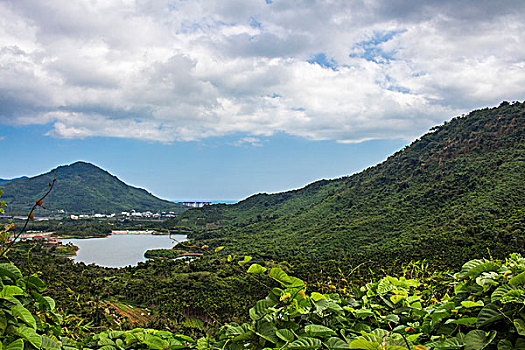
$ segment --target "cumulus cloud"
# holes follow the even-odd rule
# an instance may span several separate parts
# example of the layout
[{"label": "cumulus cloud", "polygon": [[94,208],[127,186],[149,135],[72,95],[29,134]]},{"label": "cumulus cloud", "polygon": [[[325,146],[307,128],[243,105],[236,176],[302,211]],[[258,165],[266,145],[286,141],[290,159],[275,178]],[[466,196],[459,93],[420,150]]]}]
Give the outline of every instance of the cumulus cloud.
[{"label": "cumulus cloud", "polygon": [[82,1],[55,0],[44,2],[14,0],[0,2],[0,124],[51,124],[48,135],[59,138],[122,137],[166,142],[195,140],[238,133],[246,135],[237,145],[260,145],[260,137],[282,132],[315,140],[335,140],[346,143],[385,138],[413,137],[448,118],[477,107],[496,105],[503,100],[522,100],[525,95],[525,31],[524,1],[398,1],[377,0],[364,2],[330,1],[197,0],[193,1],[114,0]]}]

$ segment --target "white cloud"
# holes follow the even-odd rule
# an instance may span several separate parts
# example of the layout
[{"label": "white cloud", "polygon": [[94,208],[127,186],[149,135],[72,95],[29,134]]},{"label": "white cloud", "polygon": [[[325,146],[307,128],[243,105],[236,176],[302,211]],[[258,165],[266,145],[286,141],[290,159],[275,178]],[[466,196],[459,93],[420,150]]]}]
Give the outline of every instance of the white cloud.
[{"label": "white cloud", "polygon": [[234,146],[238,146],[236,147],[244,146],[259,147],[263,146],[263,142],[260,138],[252,137],[244,137],[231,144]]},{"label": "white cloud", "polygon": [[[522,100],[525,95],[525,27],[521,14],[525,12],[523,1],[498,2],[497,6],[491,1],[403,1],[394,3],[379,0],[362,3],[343,1],[321,2],[275,1],[271,4],[255,0],[135,1],[131,0],[79,1],[56,0],[47,2],[15,0],[0,2],[0,124],[51,124],[50,136],[65,138],[81,138],[97,136],[124,137],[166,142],[194,140],[237,133],[248,135],[239,144],[259,144],[259,137],[281,132],[317,140],[335,140],[348,143],[380,138],[415,137],[445,119],[477,107],[496,105],[503,100]],[[323,54],[327,62],[310,63],[311,59]]]}]

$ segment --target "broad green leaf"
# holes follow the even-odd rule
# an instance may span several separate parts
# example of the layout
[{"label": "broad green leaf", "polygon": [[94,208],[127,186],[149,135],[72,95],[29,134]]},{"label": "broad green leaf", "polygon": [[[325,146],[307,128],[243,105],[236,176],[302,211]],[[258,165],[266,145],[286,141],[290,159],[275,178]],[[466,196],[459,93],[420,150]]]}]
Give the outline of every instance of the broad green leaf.
[{"label": "broad green leaf", "polygon": [[16,286],[10,285],[4,285],[1,291],[0,292],[0,298],[9,298],[18,295],[23,295],[24,293],[22,289]]},{"label": "broad green leaf", "polygon": [[160,350],[168,346],[169,345],[167,341],[155,335],[149,334],[145,334],[143,339],[143,343],[147,345],[149,349],[153,349]]},{"label": "broad green leaf", "polygon": [[525,271],[524,271],[510,279],[509,283],[512,285],[521,285],[525,284]]},{"label": "broad green leaf", "polygon": [[188,336],[180,334],[172,334],[173,338],[175,338],[177,340],[188,343],[195,343],[196,341],[192,338]]},{"label": "broad green leaf", "polygon": [[255,329],[255,333],[261,337],[275,344],[279,341],[279,339],[276,335],[277,329],[274,324],[264,320],[261,320],[256,322]]},{"label": "broad green leaf", "polygon": [[499,319],[503,318],[503,314],[498,310],[498,305],[492,303],[487,305],[481,309],[477,317],[478,319],[476,326],[478,328],[480,328],[484,326],[499,320]]},{"label": "broad green leaf", "polygon": [[498,343],[497,348],[499,350],[514,350],[514,347],[511,342],[507,339],[503,339]]},{"label": "broad green leaf", "polygon": [[327,299],[326,296],[320,293],[316,292],[312,292],[310,297],[311,297],[312,301],[313,299],[315,303],[316,302],[323,299]]},{"label": "broad green leaf", "polygon": [[289,288],[301,288],[305,286],[306,284],[304,281],[298,278],[291,276],[290,277],[291,281],[289,284],[285,284],[286,287]]},{"label": "broad green leaf", "polygon": [[344,309],[337,303],[333,301],[329,301],[326,309],[327,311],[332,312],[339,314],[344,314]]},{"label": "broad green leaf", "polygon": [[491,299],[492,302],[499,301],[502,303],[516,302],[521,303],[525,300],[525,290],[509,285],[502,285],[495,290],[492,294]]},{"label": "broad green leaf", "polygon": [[514,290],[516,289],[511,286],[506,284],[501,286],[500,286],[492,293],[491,298],[491,302],[493,303],[501,299],[503,295],[512,290]]},{"label": "broad green leaf", "polygon": [[16,305],[11,308],[12,315],[19,318],[23,321],[23,322],[30,326],[34,329],[36,329],[36,323],[35,319],[31,313],[24,307],[20,305]]},{"label": "broad green leaf", "polygon": [[267,269],[264,267],[258,264],[253,264],[248,268],[247,273],[249,273],[260,274],[265,272]]},{"label": "broad green leaf", "polygon": [[8,322],[7,319],[5,312],[0,310],[0,335],[3,334],[4,331],[7,327]]},{"label": "broad green leaf", "polygon": [[514,325],[518,334],[524,336],[525,336],[525,323],[523,319],[514,319],[513,322]]},{"label": "broad green leaf", "polygon": [[228,325],[227,326],[224,335],[232,339],[233,342],[237,342],[244,341],[250,339],[251,339],[254,334],[247,326],[240,326],[233,322]]},{"label": "broad green leaf", "polygon": [[489,345],[496,336],[498,332],[494,331],[486,332],[482,330],[472,330],[466,335],[464,339],[465,345],[465,350],[480,350],[484,349],[488,345]]},{"label": "broad green leaf", "polygon": [[260,300],[256,302],[255,306],[250,309],[249,312],[250,318],[255,321],[256,321],[262,318],[266,315],[268,311],[267,312],[268,307],[274,306],[272,302],[265,299],[264,300]]},{"label": "broad green leaf", "polygon": [[289,284],[291,283],[291,279],[281,268],[275,267],[271,269],[269,273],[269,277],[283,284]]},{"label": "broad green leaf", "polygon": [[297,349],[295,350],[304,349],[317,349],[321,347],[321,342],[319,339],[307,337],[299,337],[298,339],[294,341],[285,348],[288,349]]},{"label": "broad green leaf", "polygon": [[228,324],[223,334],[229,337],[232,336],[236,336],[245,333],[245,331],[241,325],[240,327],[237,323],[231,322],[233,323]]},{"label": "broad green leaf", "polygon": [[38,349],[40,349],[42,345],[42,336],[38,335],[34,329],[28,327],[22,326],[17,329],[16,332],[19,336],[25,339]]},{"label": "broad green leaf", "polygon": [[47,307],[50,311],[54,311],[55,309],[55,300],[48,296],[44,296],[43,299],[47,306]]},{"label": "broad green leaf", "polygon": [[0,263],[0,277],[2,276],[6,276],[14,280],[15,281],[18,279],[23,277],[21,272],[16,266],[6,263]]},{"label": "broad green leaf", "polygon": [[407,340],[410,342],[416,342],[418,339],[423,333],[418,333],[414,334],[411,334],[407,336]]},{"label": "broad green leaf", "polygon": [[459,274],[459,279],[464,279],[468,277],[473,278],[478,277],[481,273],[491,271],[498,271],[502,264],[483,259],[476,259],[468,262],[464,264]]},{"label": "broad green leaf", "polygon": [[384,338],[388,337],[389,333],[388,331],[380,328],[377,328],[367,334],[365,334],[360,338],[371,341],[379,341],[377,342],[383,341]]},{"label": "broad green leaf", "polygon": [[251,330],[247,330],[246,333],[240,334],[236,336],[231,340],[234,342],[243,342],[254,339],[256,336],[255,332],[254,332]]},{"label": "broad green leaf", "polygon": [[348,348],[351,349],[376,350],[380,350],[379,342],[374,342],[366,340],[361,338],[356,338],[358,339],[355,339],[350,343]]},{"label": "broad green leaf", "polygon": [[112,345],[105,345],[99,348],[97,349],[100,350],[116,350],[116,347]]},{"label": "broad green leaf", "polygon": [[22,339],[16,339],[8,345],[7,346],[5,349],[6,350],[23,350],[24,348],[24,343]]},{"label": "broad green leaf", "polygon": [[328,349],[333,350],[345,349],[349,349],[349,344],[341,339],[336,337],[332,337],[325,341],[324,344]]},{"label": "broad green leaf", "polygon": [[384,278],[379,281],[377,289],[377,293],[382,294],[384,294],[391,291],[395,289],[395,287],[388,278]]},{"label": "broad green leaf", "polygon": [[417,301],[421,301],[421,297],[418,295],[415,295],[407,297],[407,301],[410,305],[411,304]]},{"label": "broad green leaf", "polygon": [[402,295],[393,295],[391,296],[390,297],[390,301],[395,304],[396,304],[406,298]]},{"label": "broad green leaf", "polygon": [[398,315],[393,314],[389,314],[385,316],[381,316],[381,319],[386,322],[391,322],[396,324],[399,323],[400,319]]},{"label": "broad green leaf", "polygon": [[244,256],[244,259],[240,261],[238,261],[238,264],[241,266],[243,266],[250,262],[253,258],[250,256]]},{"label": "broad green leaf", "polygon": [[[114,340],[105,337],[98,340],[97,345],[101,346],[108,345],[116,345],[114,341]],[[109,336],[107,333],[104,335]]]},{"label": "broad green leaf", "polygon": [[46,284],[39,278],[35,276],[29,276],[28,281],[27,279],[27,284],[29,288],[32,288],[38,291],[39,292],[43,292],[46,288]]},{"label": "broad green leaf", "polygon": [[425,344],[425,347],[431,349],[437,349],[441,350],[452,349],[458,349],[464,346],[464,344],[463,340],[456,337],[452,338],[448,338],[442,339],[428,343]]},{"label": "broad green leaf", "polygon": [[455,324],[471,326],[476,324],[477,320],[477,318],[475,317],[462,317],[464,318],[456,319],[450,319],[445,322],[445,324],[451,324],[449,323]]},{"label": "broad green leaf", "polygon": [[363,318],[376,315],[371,311],[373,310],[362,308],[364,309],[359,309],[355,311],[357,317],[359,318]]},{"label": "broad green leaf", "polygon": [[42,336],[42,342],[41,349],[50,350],[56,349],[58,350],[60,349],[60,345],[50,338],[46,336]]},{"label": "broad green leaf", "polygon": [[411,304],[410,305],[411,308],[420,310],[423,309],[422,303],[420,302],[415,302]]},{"label": "broad green leaf", "polygon": [[484,305],[483,301],[479,301],[475,302],[468,300],[467,301],[463,301],[462,300],[461,305],[466,308],[471,308],[480,307],[484,306]]},{"label": "broad green leaf", "polygon": [[337,334],[330,328],[320,325],[310,324],[312,325],[307,325],[304,329],[308,336],[315,337],[320,337],[332,335],[333,335]]},{"label": "broad green leaf", "polygon": [[276,335],[281,339],[286,342],[293,342],[294,338],[295,338],[294,334],[291,330],[287,329],[280,329],[276,331]]},{"label": "broad green leaf", "polygon": [[354,330],[357,332],[363,333],[363,332],[367,333],[371,332],[371,328],[370,325],[364,322],[359,322],[355,325]]}]

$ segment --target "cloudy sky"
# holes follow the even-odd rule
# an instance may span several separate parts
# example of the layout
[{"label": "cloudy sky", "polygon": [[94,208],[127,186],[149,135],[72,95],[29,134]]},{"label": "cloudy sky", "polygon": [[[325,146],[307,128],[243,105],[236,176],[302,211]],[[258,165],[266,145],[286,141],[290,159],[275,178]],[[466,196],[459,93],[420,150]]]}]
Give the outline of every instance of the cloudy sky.
[{"label": "cloudy sky", "polygon": [[235,0],[0,0],[0,178],[37,174],[62,164],[84,159],[103,167],[124,180],[168,199],[240,199],[257,192],[273,192],[301,186],[313,180],[350,174],[380,161],[433,126],[472,109],[497,105],[501,102],[525,99],[525,1],[457,1]]}]

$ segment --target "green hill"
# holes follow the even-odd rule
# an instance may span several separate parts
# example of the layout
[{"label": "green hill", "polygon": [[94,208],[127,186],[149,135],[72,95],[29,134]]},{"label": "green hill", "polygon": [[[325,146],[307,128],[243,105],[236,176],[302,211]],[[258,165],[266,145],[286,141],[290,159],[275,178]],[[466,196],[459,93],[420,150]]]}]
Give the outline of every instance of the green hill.
[{"label": "green hill", "polygon": [[6,209],[6,214],[14,214],[25,213],[34,202],[48,190],[48,183],[52,181],[54,172],[57,180],[54,188],[43,204],[47,210],[39,209],[38,216],[58,210],[64,210],[70,213],[90,213],[94,211],[100,213],[112,213],[131,210],[146,211],[170,210],[179,213],[187,208],[176,203],[160,199],[143,189],[130,186],[120,180],[106,171],[92,164],[83,162],[77,162],[73,164],[59,167],[50,172],[23,180],[10,182],[0,187],[5,192],[2,198],[8,205]]},{"label": "green hill", "polygon": [[191,235],[197,243],[212,246],[230,246],[229,251],[248,253],[266,258],[289,259],[297,257],[338,258],[350,257],[401,258],[405,259],[426,257],[464,260],[469,256],[486,254],[489,247],[496,256],[508,251],[522,251],[525,247],[525,104],[504,102],[497,108],[477,110],[435,128],[382,163],[351,176],[333,180],[321,180],[298,190],[275,194],[258,194],[234,205],[217,205],[187,211],[172,222],[173,226],[185,227],[194,231]]},{"label": "green hill", "polygon": [[21,176],[23,177],[20,177],[12,179],[0,179],[0,185],[3,185],[13,181],[23,180],[29,178],[25,176]]}]

